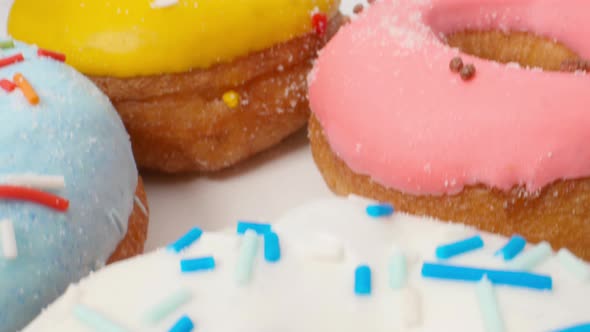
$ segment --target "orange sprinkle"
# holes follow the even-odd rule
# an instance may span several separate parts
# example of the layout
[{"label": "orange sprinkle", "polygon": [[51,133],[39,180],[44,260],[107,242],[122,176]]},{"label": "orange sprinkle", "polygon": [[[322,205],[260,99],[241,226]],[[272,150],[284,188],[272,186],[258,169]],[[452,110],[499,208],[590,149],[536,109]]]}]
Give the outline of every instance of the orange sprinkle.
[{"label": "orange sprinkle", "polygon": [[39,102],[39,97],[33,88],[23,75],[19,73],[16,73],[13,78],[14,83],[18,86],[23,93],[25,97],[29,102],[32,105],[37,105]]}]

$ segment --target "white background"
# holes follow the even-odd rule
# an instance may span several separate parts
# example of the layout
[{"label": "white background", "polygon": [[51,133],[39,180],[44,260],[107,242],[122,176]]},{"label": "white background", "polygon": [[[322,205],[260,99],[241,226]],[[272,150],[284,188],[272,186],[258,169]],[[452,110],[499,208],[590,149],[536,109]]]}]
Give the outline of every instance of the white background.
[{"label": "white background", "polygon": [[[151,210],[149,235],[146,245],[146,251],[165,245],[196,225],[208,230],[218,229],[234,223],[239,219],[271,221],[287,209],[295,207],[315,198],[332,195],[325,185],[313,162],[306,136],[306,131],[302,131],[275,148],[239,165],[232,169],[209,175],[166,176],[151,174],[143,174]],[[12,0],[0,0],[0,36],[5,35],[6,20]],[[352,6],[361,1],[349,0],[342,0],[342,9],[346,14],[350,13]]]}]

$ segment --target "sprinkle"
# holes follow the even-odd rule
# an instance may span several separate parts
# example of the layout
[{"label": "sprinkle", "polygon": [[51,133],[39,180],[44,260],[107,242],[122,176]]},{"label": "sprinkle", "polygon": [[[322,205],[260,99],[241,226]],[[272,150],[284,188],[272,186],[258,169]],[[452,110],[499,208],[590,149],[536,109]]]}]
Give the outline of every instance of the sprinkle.
[{"label": "sprinkle", "polygon": [[546,259],[552,254],[552,249],[548,242],[542,242],[534,248],[528,251],[523,253],[507,264],[507,267],[514,270],[520,270],[529,271],[541,263]]},{"label": "sprinkle", "polygon": [[324,36],[327,30],[327,26],[328,20],[326,15],[322,13],[317,13],[312,16],[312,25],[316,34],[321,37]]},{"label": "sprinkle", "polygon": [[476,73],[476,69],[474,65],[472,64],[466,64],[461,68],[460,73],[461,78],[465,81],[469,81],[470,80],[474,77]]},{"label": "sprinkle", "polygon": [[194,323],[192,321],[188,316],[184,315],[179,319],[169,331],[170,332],[188,332],[193,331],[194,327]]},{"label": "sprinkle", "polygon": [[364,9],[363,5],[359,3],[360,4],[356,4],[353,8],[353,13],[356,14],[360,14],[363,10]]},{"label": "sprinkle", "polygon": [[264,254],[266,262],[278,262],[281,257],[281,251],[279,239],[278,235],[271,231],[264,234]]},{"label": "sprinkle", "polygon": [[405,326],[409,328],[414,327],[420,326],[422,322],[422,309],[420,293],[415,289],[411,287],[406,287],[402,292],[402,301],[401,310],[402,320]]},{"label": "sprinkle", "polygon": [[73,314],[78,320],[96,331],[105,332],[124,332],[128,330],[116,324],[110,320],[99,313],[79,303],[73,310]]},{"label": "sprinkle", "polygon": [[484,243],[481,236],[477,235],[454,243],[440,246],[436,248],[436,257],[439,259],[448,259],[452,257],[472,251],[483,247]]},{"label": "sprinkle", "polygon": [[15,259],[18,255],[17,245],[15,235],[14,228],[13,224],[11,220],[6,219],[4,220],[0,220],[0,239],[2,246],[2,250],[3,256],[7,259]]},{"label": "sprinkle", "polygon": [[432,263],[424,263],[421,272],[423,277],[430,278],[471,282],[476,282],[481,280],[485,274],[494,285],[504,285],[542,290],[552,290],[552,277],[543,275],[517,271],[497,270],[447,265]]},{"label": "sprinkle", "polygon": [[154,8],[164,8],[172,6],[178,4],[178,0],[155,0],[151,3],[151,7]]},{"label": "sprinkle", "polygon": [[111,222],[117,229],[122,236],[126,235],[128,223],[127,225],[127,219],[125,220],[121,217],[117,211],[113,208],[110,212],[108,216]]},{"label": "sprinkle", "polygon": [[239,221],[237,227],[237,233],[241,235],[246,234],[244,233],[248,230],[252,230],[256,232],[257,234],[262,235],[272,230],[271,225],[266,223],[261,223],[245,221]]},{"label": "sprinkle", "polygon": [[142,213],[146,216],[150,215],[149,214],[148,211],[146,207],[138,196],[136,195],[134,198],[134,200],[135,204],[139,207]]},{"label": "sprinkle", "polygon": [[449,64],[449,68],[452,72],[456,73],[459,73],[463,67],[463,62],[461,58],[462,57],[456,57],[452,58]]},{"label": "sprinkle", "polygon": [[370,295],[372,290],[371,277],[371,268],[367,265],[360,265],[355,269],[355,273],[354,290],[356,295],[362,296],[366,295]]},{"label": "sprinkle", "polygon": [[11,175],[4,177],[2,183],[15,186],[20,186],[29,188],[33,188],[41,190],[63,190],[65,187],[65,180],[63,176],[38,175],[36,174],[23,174],[19,175]]},{"label": "sprinkle", "polygon": [[407,270],[407,265],[406,258],[402,252],[397,252],[391,257],[389,267],[389,284],[392,289],[398,289],[403,288],[406,282]]},{"label": "sprinkle", "polygon": [[176,241],[173,243],[167,246],[168,249],[178,253],[180,252],[197,241],[198,241],[202,234],[203,233],[201,229],[197,227],[194,227]]},{"label": "sprinkle", "polygon": [[573,326],[568,327],[556,330],[553,332],[589,332],[590,330],[590,322],[586,322],[588,323],[584,323]]},{"label": "sprinkle", "polygon": [[43,49],[39,48],[36,55],[44,57],[48,57],[60,62],[65,62],[66,58],[66,55],[61,53],[56,52]]},{"label": "sprinkle", "polygon": [[8,66],[14,64],[18,62],[24,61],[24,57],[23,57],[22,53],[20,53],[15,55],[1,59],[0,60],[0,68]]},{"label": "sprinkle", "polygon": [[394,210],[393,206],[389,204],[375,204],[373,205],[368,205],[366,209],[366,213],[370,216],[376,218],[389,216],[393,214]]},{"label": "sprinkle", "polygon": [[483,318],[485,329],[488,332],[501,332],[505,330],[503,322],[499,311],[498,306],[492,285],[488,279],[484,276],[476,287],[476,292],[478,299],[480,308]]},{"label": "sprinkle", "polygon": [[0,49],[9,49],[14,48],[14,41],[10,39],[6,39],[8,40],[0,40]]},{"label": "sprinkle", "polygon": [[235,108],[239,105],[240,99],[240,95],[236,92],[232,90],[224,93],[222,98],[225,104],[230,108]]},{"label": "sprinkle", "polygon": [[37,105],[39,102],[39,97],[33,88],[27,80],[22,74],[18,73],[16,73],[13,78],[14,83],[19,87],[25,97],[29,102],[32,105]]},{"label": "sprinkle", "polygon": [[577,257],[573,254],[566,248],[562,248],[557,252],[557,257],[562,266],[571,273],[583,281],[590,280],[590,268],[584,261]]},{"label": "sprinkle", "polygon": [[1,88],[7,92],[11,92],[18,86],[12,82],[6,79],[2,79],[1,81],[0,79],[0,88]]},{"label": "sprinkle", "polygon": [[236,279],[237,283],[241,285],[245,284],[251,280],[254,263],[258,249],[258,236],[255,230],[247,230],[244,234],[242,241],[241,246],[239,253],[236,271]]},{"label": "sprinkle", "polygon": [[27,201],[37,203],[43,205],[61,212],[67,211],[69,207],[69,201],[63,198],[47,193],[33,189],[15,186],[4,185],[0,185],[0,198]]},{"label": "sprinkle", "polygon": [[314,260],[329,261],[336,262],[341,261],[344,256],[344,247],[342,242],[330,235],[326,234],[314,234],[310,242],[303,249],[303,256]]},{"label": "sprinkle", "polygon": [[502,255],[505,261],[510,261],[523,250],[526,244],[526,240],[522,236],[518,235],[513,235],[507,244],[495,253],[495,255]]},{"label": "sprinkle", "polygon": [[187,289],[180,289],[166,297],[162,301],[145,312],[142,319],[144,323],[150,325],[154,325],[171,314],[179,308],[190,301],[192,298],[192,293]]},{"label": "sprinkle", "polygon": [[212,270],[215,268],[215,261],[212,256],[203,257],[190,259],[182,259],[180,262],[180,268],[183,273],[195,272],[199,272],[203,271]]}]

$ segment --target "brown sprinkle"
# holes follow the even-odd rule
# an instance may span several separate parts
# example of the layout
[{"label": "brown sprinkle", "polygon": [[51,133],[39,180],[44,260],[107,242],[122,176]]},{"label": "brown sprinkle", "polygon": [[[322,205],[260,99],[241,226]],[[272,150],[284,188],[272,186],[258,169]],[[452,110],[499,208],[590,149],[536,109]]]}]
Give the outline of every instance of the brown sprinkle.
[{"label": "brown sprinkle", "polygon": [[353,9],[353,13],[356,14],[360,14],[363,10],[363,5],[361,4],[356,4]]},{"label": "brown sprinkle", "polygon": [[568,60],[564,60],[561,64],[561,71],[570,72],[582,71],[586,71],[586,72],[590,71],[590,61],[581,59],[566,59]]},{"label": "brown sprinkle", "polygon": [[455,57],[450,61],[449,66],[449,67],[451,71],[456,73],[460,72],[463,67],[463,62],[461,58],[459,57]]},{"label": "brown sprinkle", "polygon": [[475,66],[472,64],[465,64],[460,71],[460,75],[463,80],[466,81],[470,80],[475,76],[476,70]]},{"label": "brown sprinkle", "polygon": [[375,1],[376,0],[367,0],[368,4],[373,4]]}]

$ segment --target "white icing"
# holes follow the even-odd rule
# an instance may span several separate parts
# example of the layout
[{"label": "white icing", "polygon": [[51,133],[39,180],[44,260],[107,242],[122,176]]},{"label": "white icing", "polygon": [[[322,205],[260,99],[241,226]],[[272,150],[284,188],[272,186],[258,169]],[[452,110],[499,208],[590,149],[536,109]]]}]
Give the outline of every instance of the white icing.
[{"label": "white icing", "polygon": [[[371,218],[365,214],[366,200],[331,199],[314,203],[291,211],[273,225],[280,238],[282,256],[279,262],[270,264],[264,260],[262,241],[253,269],[252,280],[245,285],[238,286],[234,277],[241,242],[234,230],[226,233],[206,233],[194,244],[180,254],[162,250],[110,266],[69,288],[68,292],[30,325],[25,331],[90,331],[72,315],[72,310],[79,304],[92,308],[130,331],[163,331],[169,329],[183,314],[188,314],[200,331],[280,332],[299,331],[484,331],[484,324],[479,306],[475,283],[450,282],[421,278],[420,269],[423,261],[435,261],[435,246],[448,242],[449,234],[475,234],[479,232],[463,225],[451,224],[397,213],[387,218]],[[548,331],[589,321],[587,299],[590,294],[590,283],[582,280],[562,266],[556,256],[552,255],[532,270],[537,273],[553,276],[554,291],[538,291],[501,286],[494,287],[498,308],[507,331]],[[455,257],[444,262],[453,264],[503,269],[507,265],[495,252],[509,240],[496,235],[482,234],[485,244],[483,249]],[[192,300],[154,326],[143,325],[144,314],[180,288],[191,290]],[[388,268],[392,254],[400,250],[408,256],[406,286],[398,290],[390,289]],[[372,295],[360,297],[354,295],[354,269],[360,264],[369,264],[373,272]],[[217,266],[213,271],[184,274],[180,272],[179,262],[181,258],[194,258],[213,255]],[[301,246],[316,244],[314,249],[301,251]],[[327,244],[317,245],[318,239],[327,237]]]}]

